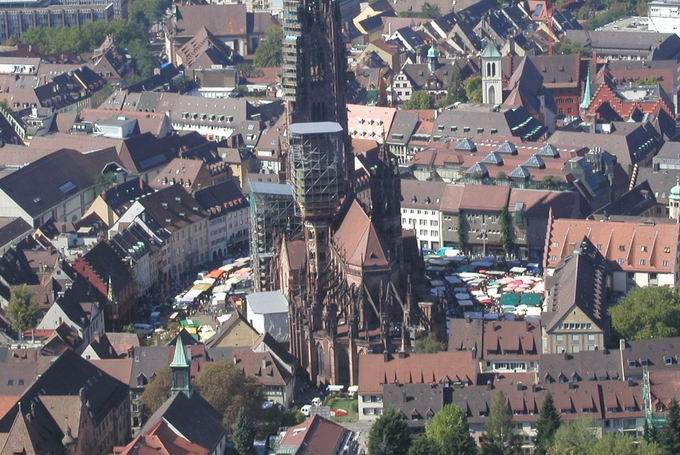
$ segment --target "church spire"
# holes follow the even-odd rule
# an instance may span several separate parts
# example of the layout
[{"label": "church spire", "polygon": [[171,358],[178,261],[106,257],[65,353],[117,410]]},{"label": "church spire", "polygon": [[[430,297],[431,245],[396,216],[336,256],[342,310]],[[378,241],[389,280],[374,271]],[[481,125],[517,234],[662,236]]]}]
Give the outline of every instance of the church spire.
[{"label": "church spire", "polygon": [[592,98],[592,91],[590,79],[590,71],[587,71],[587,75],[583,94],[581,103],[580,104],[580,108],[583,110],[587,110],[591,104]]},{"label": "church spire", "polygon": [[191,367],[190,362],[187,356],[181,334],[177,338],[173,360],[170,365],[170,369],[172,370],[172,392],[182,392],[191,397],[192,390],[190,368]]}]

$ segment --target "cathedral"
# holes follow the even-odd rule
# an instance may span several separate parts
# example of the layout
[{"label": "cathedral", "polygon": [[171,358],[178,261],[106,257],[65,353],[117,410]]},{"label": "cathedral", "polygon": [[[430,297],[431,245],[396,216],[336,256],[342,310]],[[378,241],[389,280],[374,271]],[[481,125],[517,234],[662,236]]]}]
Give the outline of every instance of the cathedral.
[{"label": "cathedral", "polygon": [[368,352],[387,352],[408,349],[411,326],[430,324],[414,303],[411,280],[420,270],[417,246],[413,233],[402,233],[400,207],[401,193],[397,159],[382,147],[370,152],[354,154],[348,133],[345,97],[346,57],[341,35],[337,0],[284,0],[284,57],[282,82],[286,104],[286,179],[292,187],[296,207],[303,226],[301,234],[292,238],[282,235],[278,241],[273,264],[274,287],[282,290],[289,300],[290,351],[297,357],[313,383],[340,384],[356,384],[358,380],[358,355]]}]

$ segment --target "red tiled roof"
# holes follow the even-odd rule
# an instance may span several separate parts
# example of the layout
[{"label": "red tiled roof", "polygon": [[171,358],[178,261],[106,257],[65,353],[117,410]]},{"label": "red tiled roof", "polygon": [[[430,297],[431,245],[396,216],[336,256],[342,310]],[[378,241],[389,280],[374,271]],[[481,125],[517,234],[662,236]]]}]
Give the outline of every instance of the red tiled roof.
[{"label": "red tiled roof", "polygon": [[320,455],[337,453],[345,435],[349,430],[337,424],[317,415],[308,418],[301,424],[288,428],[280,443],[281,447],[296,449],[295,453],[299,455]]},{"label": "red tiled roof", "polygon": [[387,266],[389,262],[378,235],[377,230],[368,216],[356,200],[352,204],[341,225],[334,235],[335,243],[345,257],[348,264],[361,267],[369,267],[373,266],[382,267]]},{"label": "red tiled roof", "polygon": [[509,186],[470,185],[469,185],[465,185],[460,203],[459,208],[465,210],[485,210],[498,211],[506,207],[508,201],[510,190]]},{"label": "red tiled roof", "polygon": [[554,268],[566,257],[571,255],[583,237],[587,237],[613,266],[627,272],[675,273],[677,262],[678,239],[680,238],[680,223],[644,223],[640,221],[607,221],[564,219],[552,219],[548,227],[544,263],[546,268]]},{"label": "red tiled roof", "polygon": [[382,393],[382,385],[386,383],[422,383],[463,382],[474,385],[478,372],[477,361],[471,352],[457,351],[428,354],[411,354],[403,358],[393,357],[386,361],[382,354],[364,354],[359,357],[359,392],[364,393]]}]

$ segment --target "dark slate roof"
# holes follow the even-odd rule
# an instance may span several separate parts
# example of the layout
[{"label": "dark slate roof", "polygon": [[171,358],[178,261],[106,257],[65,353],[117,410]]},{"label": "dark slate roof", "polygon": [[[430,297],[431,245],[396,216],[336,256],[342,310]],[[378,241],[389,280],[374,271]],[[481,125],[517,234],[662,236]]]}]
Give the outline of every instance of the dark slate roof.
[{"label": "dark slate roof", "polygon": [[650,209],[657,205],[657,201],[648,181],[644,180],[639,184],[616,199],[608,204],[597,210],[594,215],[615,216],[642,216]]},{"label": "dark slate roof", "polygon": [[419,118],[417,112],[411,112],[400,110],[398,110],[395,115],[387,138],[386,143],[390,144],[403,145],[407,144],[416,129]]},{"label": "dark slate roof", "polygon": [[24,236],[32,230],[32,227],[22,218],[0,218],[0,246],[8,245],[14,242],[19,238]]},{"label": "dark slate roof", "polygon": [[136,177],[117,185],[105,191],[102,196],[112,210],[119,215],[120,215],[137,199],[154,191],[146,182],[138,177]]},{"label": "dark slate roof", "polygon": [[680,370],[680,337],[670,337],[666,338],[632,341],[626,342],[623,350],[624,370],[627,377],[642,378],[643,367],[646,366],[651,370],[656,370],[660,369],[669,370]]},{"label": "dark slate roof", "polygon": [[[88,409],[97,425],[113,408],[119,406],[123,400],[127,399],[129,391],[128,386],[107,374],[71,350],[67,350],[53,362],[51,366],[38,377],[35,381],[23,394],[20,399],[22,412],[30,411],[30,404],[39,402],[40,396],[77,396],[82,392],[89,405]],[[15,405],[0,421],[0,431],[6,432],[19,411],[19,406]]]},{"label": "dark slate roof", "polygon": [[[0,189],[4,192],[30,215],[35,216],[65,201],[77,193],[91,187],[95,184],[96,172],[92,167],[89,160],[82,154],[74,150],[61,149],[35,161],[28,165],[0,179]],[[37,186],[36,182],[41,182]]]},{"label": "dark slate roof", "polygon": [[227,432],[222,423],[222,416],[197,392],[193,392],[190,397],[182,392],[178,392],[171,397],[149,418],[139,433],[143,434],[147,433],[158,423],[163,420],[189,441],[208,449],[208,453],[212,453],[225,436]]},{"label": "dark slate roof", "polygon": [[423,427],[445,405],[451,403],[452,397],[453,389],[442,384],[385,384],[383,387],[383,402],[386,410],[395,409],[406,417],[407,422],[409,426],[418,427]]},{"label": "dark slate roof", "polygon": [[158,225],[170,232],[179,229],[196,222],[207,215],[191,195],[181,185],[173,185],[141,198],[139,201],[145,209],[145,213],[155,220]]},{"label": "dark slate roof", "polygon": [[546,315],[543,323],[546,331],[554,330],[567,314],[577,307],[601,329],[606,331],[608,326],[607,305],[607,285],[609,272],[606,261],[599,251],[588,238],[584,237],[576,251],[565,259],[555,270],[548,296],[546,300],[547,311],[553,314]]},{"label": "dark slate roof", "polygon": [[131,377],[131,382],[130,386],[134,388],[139,387],[138,378],[142,378],[141,387],[149,381],[163,369],[168,367],[170,363],[170,356],[174,349],[172,346],[139,346],[134,348],[133,357],[133,363]]},{"label": "dark slate roof", "polygon": [[543,383],[595,380],[620,380],[622,376],[620,351],[616,351],[601,350],[564,354],[542,354],[539,366],[539,381]]},{"label": "dark slate roof", "polygon": [[231,211],[241,209],[249,206],[247,199],[243,194],[238,184],[235,180],[230,180],[200,190],[194,193],[194,197],[200,206],[213,217],[221,216]]}]

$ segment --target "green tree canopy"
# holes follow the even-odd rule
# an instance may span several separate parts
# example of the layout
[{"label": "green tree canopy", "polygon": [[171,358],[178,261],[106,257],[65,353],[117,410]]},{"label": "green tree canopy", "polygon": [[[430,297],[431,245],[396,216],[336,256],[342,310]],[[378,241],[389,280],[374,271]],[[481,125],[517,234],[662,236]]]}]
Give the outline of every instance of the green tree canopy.
[{"label": "green tree canopy", "polygon": [[167,0],[133,0],[128,7],[128,16],[130,20],[137,23],[146,29],[155,24],[161,21],[167,9],[171,6],[171,2]]},{"label": "green tree canopy", "polygon": [[450,404],[443,407],[426,426],[425,433],[428,438],[438,446],[440,455],[468,455],[477,453],[477,448],[473,438],[471,437],[467,420],[464,412],[457,406]]},{"label": "green tree canopy", "polygon": [[499,389],[495,395],[490,412],[485,425],[485,433],[481,439],[481,453],[489,455],[502,455],[508,453],[514,453],[516,448],[516,439],[513,433],[512,414],[511,414],[506,395]]},{"label": "green tree canopy", "polygon": [[637,440],[634,438],[626,435],[609,433],[605,435],[602,439],[597,440],[588,450],[587,455],[664,455],[664,450],[658,445],[653,443],[649,443],[643,440]]},{"label": "green tree canopy", "polygon": [[254,65],[257,67],[272,67],[281,65],[283,60],[282,44],[283,40],[283,30],[279,27],[273,27],[268,30],[263,40],[259,44],[255,52],[254,61]]},{"label": "green tree canopy", "polygon": [[426,336],[417,340],[416,340],[414,349],[418,353],[434,353],[444,351],[446,350],[446,343],[439,340],[437,336],[434,332],[431,332]]},{"label": "green tree canopy", "polygon": [[581,419],[566,424],[562,424],[556,432],[554,438],[553,444],[548,452],[549,455],[568,455],[587,454],[590,448],[598,441],[592,429],[593,423],[587,419]]},{"label": "green tree canopy", "polygon": [[431,109],[434,105],[434,101],[432,96],[427,92],[423,90],[415,91],[411,94],[410,98],[404,105],[404,109]]},{"label": "green tree canopy", "polygon": [[452,71],[448,83],[446,96],[441,99],[437,102],[437,108],[443,108],[449,106],[457,102],[465,102],[467,99],[463,82],[461,78],[460,69],[455,63],[452,67]]},{"label": "green tree canopy", "polygon": [[676,290],[666,287],[646,287],[632,289],[619,303],[610,309],[610,313],[614,329],[622,337],[629,340],[636,340],[665,337],[680,336],[680,296]]},{"label": "green tree canopy", "polygon": [[512,229],[510,215],[507,206],[504,206],[500,214],[500,220],[501,242],[504,250],[507,254],[511,251],[513,243],[512,242]]},{"label": "green tree canopy", "polygon": [[428,18],[435,19],[441,16],[442,15],[439,6],[431,4],[427,2],[425,2],[422,9],[422,15],[424,18]]},{"label": "green tree canopy", "polygon": [[480,76],[471,76],[465,80],[465,84],[464,85],[466,96],[469,102],[474,103],[482,103],[482,81]]},{"label": "green tree canopy", "polygon": [[120,20],[116,20],[109,22],[90,22],[83,24],[79,27],[67,27],[59,28],[37,27],[28,30],[20,36],[23,43],[30,44],[38,48],[45,53],[68,53],[79,54],[85,52],[90,52],[101,44],[107,35],[112,35],[117,44],[127,49],[134,60],[139,74],[144,77],[150,76],[158,63],[155,56],[150,52],[147,38],[146,27],[133,20],[128,21]]},{"label": "green tree canopy", "polygon": [[680,406],[675,398],[671,401],[665,425],[661,432],[660,437],[661,446],[670,454],[680,454]]},{"label": "green tree canopy", "polygon": [[172,377],[170,367],[158,371],[155,377],[147,384],[141,397],[142,409],[142,415],[149,416],[152,414],[169,398],[171,393]]},{"label": "green tree canopy", "polygon": [[410,438],[408,428],[404,416],[392,408],[377,419],[371,428],[368,439],[368,449],[369,455],[407,455],[410,444]]},{"label": "green tree canopy", "polygon": [[263,399],[261,388],[255,380],[247,376],[230,361],[225,360],[206,364],[195,378],[195,386],[203,398],[207,401],[222,415],[225,426],[230,427],[235,422],[237,414],[241,408],[245,409],[248,415],[256,417],[260,411]]},{"label": "green tree canopy", "polygon": [[583,46],[577,43],[567,40],[563,40],[555,43],[555,52],[559,54],[576,54],[578,53],[583,54],[587,53],[587,49]]},{"label": "green tree canopy", "polygon": [[38,321],[39,311],[37,304],[33,302],[31,293],[25,285],[20,286],[12,289],[9,303],[6,312],[9,321],[13,329],[20,333],[35,327]]},{"label": "green tree canopy", "polygon": [[537,433],[535,440],[536,455],[546,455],[553,442],[554,436],[560,425],[560,417],[554,405],[552,395],[548,393],[543,403],[537,425]]},{"label": "green tree canopy", "polygon": [[440,455],[439,446],[430,438],[425,434],[420,434],[412,440],[411,445],[408,452],[408,455]]},{"label": "green tree canopy", "polygon": [[234,446],[239,455],[249,455],[254,453],[254,441],[256,434],[255,427],[248,413],[245,408],[240,408],[237,414],[236,419],[231,428],[232,429],[231,438],[234,444]]}]

